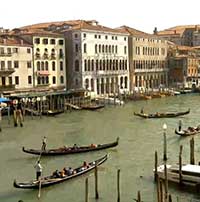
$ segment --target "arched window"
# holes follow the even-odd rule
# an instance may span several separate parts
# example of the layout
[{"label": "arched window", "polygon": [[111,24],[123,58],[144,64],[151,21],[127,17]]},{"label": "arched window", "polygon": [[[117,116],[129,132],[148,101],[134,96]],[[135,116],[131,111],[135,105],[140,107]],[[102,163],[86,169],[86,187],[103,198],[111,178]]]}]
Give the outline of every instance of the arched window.
[{"label": "arched window", "polygon": [[94,79],[91,79],[91,91],[94,91]]},{"label": "arched window", "polygon": [[84,70],[87,71],[87,60],[84,60]]},{"label": "arched window", "polygon": [[48,62],[46,60],[45,65],[45,70],[48,70]]},{"label": "arched window", "polygon": [[87,53],[87,44],[84,44],[84,53]]},{"label": "arched window", "polygon": [[52,71],[55,71],[56,70],[56,66],[54,60],[52,63]]},{"label": "arched window", "polygon": [[108,53],[108,45],[106,45],[105,48],[105,52]]},{"label": "arched window", "polygon": [[37,71],[40,71],[40,62],[38,60],[36,67],[37,65]]},{"label": "arched window", "polygon": [[41,70],[44,71],[44,62],[41,62]]},{"label": "arched window", "polygon": [[37,84],[40,84],[40,77],[38,75],[37,80]]},{"label": "arched window", "polygon": [[89,87],[89,79],[86,79],[85,82],[85,89],[88,89]]},{"label": "arched window", "polygon": [[100,70],[102,70],[102,60],[100,60]]},{"label": "arched window", "polygon": [[91,63],[91,71],[94,71],[94,60],[92,60]]},{"label": "arched window", "polygon": [[77,60],[75,60],[75,71],[78,72],[79,72],[79,61]]},{"label": "arched window", "polygon": [[102,53],[104,53],[104,45],[102,45]]},{"label": "arched window", "polygon": [[88,71],[90,71],[90,60],[88,60]]},{"label": "arched window", "polygon": [[64,82],[64,77],[62,76],[60,76],[60,83],[63,84]]},{"label": "arched window", "polygon": [[95,44],[95,53],[99,52],[98,51],[97,48],[98,48],[97,44]]},{"label": "arched window", "polygon": [[99,45],[99,53],[101,53],[101,45]]},{"label": "arched window", "polygon": [[129,87],[128,86],[128,79],[126,75],[125,80],[125,88]]},{"label": "arched window", "polygon": [[53,84],[56,84],[56,78],[57,77],[53,76],[52,81]]},{"label": "arched window", "polygon": [[98,61],[99,60],[96,60],[96,70],[97,72],[99,68]]}]

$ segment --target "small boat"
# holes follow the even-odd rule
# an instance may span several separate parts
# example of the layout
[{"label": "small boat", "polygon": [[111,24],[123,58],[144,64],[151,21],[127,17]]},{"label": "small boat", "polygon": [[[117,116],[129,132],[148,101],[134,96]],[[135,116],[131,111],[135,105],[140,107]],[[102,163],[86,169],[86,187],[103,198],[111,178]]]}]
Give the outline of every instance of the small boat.
[{"label": "small boat", "polygon": [[[185,164],[186,165],[182,165],[181,169],[182,175],[182,184],[193,186],[199,188],[200,182],[200,167],[199,165]],[[180,182],[179,165],[166,165],[167,171],[167,176],[168,180],[172,182],[178,183]],[[164,179],[165,179],[165,166],[163,165],[161,165],[157,167],[157,173],[159,178]],[[154,171],[155,173],[155,170]]]},{"label": "small boat", "polygon": [[105,105],[101,104],[96,105],[92,104],[90,105],[85,105],[81,106],[81,109],[88,110],[93,110],[91,111],[95,110],[100,109],[105,107]]},{"label": "small boat", "polygon": [[142,113],[138,113],[134,112],[134,115],[137,116],[144,118],[169,118],[176,117],[188,114],[190,113],[190,109],[186,110],[188,111],[180,112],[174,112],[158,113],[150,114]]},{"label": "small boat", "polygon": [[48,111],[43,111],[42,114],[45,115],[50,116],[54,116],[59,114],[64,113],[64,110],[46,110]]},{"label": "small boat", "polygon": [[37,189],[40,187],[46,187],[63,182],[71,179],[84,174],[92,170],[97,166],[101,165],[103,163],[107,160],[108,155],[106,153],[106,155],[96,160],[89,163],[87,167],[83,166],[83,165],[74,169],[71,175],[66,175],[63,177],[59,176],[59,177],[52,175],[48,175],[50,176],[43,177],[39,180],[32,180],[28,182],[17,182],[15,179],[13,185],[15,188],[30,189]]},{"label": "small boat", "polygon": [[117,146],[119,141],[119,136],[116,141],[111,143],[103,144],[97,144],[99,145],[92,144],[88,146],[80,146],[64,147],[66,146],[56,149],[43,150],[39,149],[25,149],[24,147],[22,148],[23,152],[31,154],[39,155],[48,156],[63,155],[79,153],[87,152],[92,151],[100,150],[108,148]]},{"label": "small boat", "polygon": [[178,131],[179,130],[175,129],[175,134],[182,136],[187,136],[194,135],[200,133],[200,127],[198,126],[196,127],[188,127],[187,129]]}]

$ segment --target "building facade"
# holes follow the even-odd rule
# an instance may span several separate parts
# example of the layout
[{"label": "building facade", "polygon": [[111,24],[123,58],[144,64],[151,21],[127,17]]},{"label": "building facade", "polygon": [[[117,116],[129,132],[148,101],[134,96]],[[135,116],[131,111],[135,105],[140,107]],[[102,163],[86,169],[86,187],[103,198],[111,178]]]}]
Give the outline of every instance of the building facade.
[{"label": "building facade", "polygon": [[0,80],[1,92],[5,93],[6,91],[11,92],[15,90],[21,91],[25,90],[30,89],[33,87],[33,73],[32,52],[32,45],[28,43],[22,39],[18,37],[10,35],[1,35],[0,38]]},{"label": "building facade", "polygon": [[129,41],[129,48],[130,52],[129,56],[130,64],[130,81],[131,91],[147,91],[164,87],[168,87],[168,80],[167,57],[167,41],[160,39],[153,35],[148,34],[126,26],[120,28],[124,30],[130,34]]}]

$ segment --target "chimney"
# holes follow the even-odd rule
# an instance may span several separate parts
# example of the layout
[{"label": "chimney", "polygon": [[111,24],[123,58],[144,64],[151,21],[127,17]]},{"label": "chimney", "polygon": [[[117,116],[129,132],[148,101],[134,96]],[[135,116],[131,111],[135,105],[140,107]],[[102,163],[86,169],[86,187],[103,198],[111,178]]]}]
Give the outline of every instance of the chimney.
[{"label": "chimney", "polygon": [[157,35],[158,31],[157,32],[157,27],[155,27],[153,31],[154,35]]}]

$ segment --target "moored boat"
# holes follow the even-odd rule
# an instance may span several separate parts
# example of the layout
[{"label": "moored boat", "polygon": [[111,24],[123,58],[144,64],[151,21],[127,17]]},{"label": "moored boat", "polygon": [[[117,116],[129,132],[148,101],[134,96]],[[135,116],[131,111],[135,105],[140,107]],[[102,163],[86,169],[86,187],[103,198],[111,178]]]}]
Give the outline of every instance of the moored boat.
[{"label": "moored boat", "polygon": [[92,151],[100,150],[108,148],[117,146],[119,141],[119,136],[114,142],[105,144],[97,144],[99,145],[92,144],[88,146],[78,146],[66,147],[66,146],[56,149],[40,150],[42,149],[27,149],[24,147],[22,148],[23,152],[31,154],[47,156],[63,155],[79,153],[87,152]]},{"label": "moored boat", "polygon": [[151,114],[142,113],[138,113],[134,112],[134,115],[144,118],[169,118],[176,117],[188,114],[190,113],[190,109],[186,110],[188,111],[180,112],[172,112],[158,113],[159,112]]},{"label": "moored boat", "polygon": [[85,105],[81,106],[81,109],[94,111],[95,110],[100,109],[105,107],[105,105],[101,104],[93,104],[89,105]]},{"label": "moored boat", "polygon": [[64,110],[46,110],[48,111],[43,111],[42,114],[45,115],[50,116],[54,116],[59,114],[64,113]]},{"label": "moored boat", "polygon": [[[185,164],[186,165],[182,165],[181,169],[182,177],[182,184],[198,187],[199,189],[200,181],[200,167],[199,165]],[[172,182],[179,183],[180,181],[180,176],[179,165],[166,165],[167,171],[167,176],[168,180]],[[157,173],[159,178],[164,179],[165,179],[165,166],[163,165],[161,165],[157,167]],[[155,173],[155,170],[154,171]]]},{"label": "moored boat", "polygon": [[46,187],[63,182],[71,179],[84,174],[92,170],[97,166],[101,165],[103,163],[107,160],[108,155],[106,153],[106,155],[98,159],[87,164],[87,166],[83,165],[79,167],[75,168],[71,174],[67,174],[64,176],[57,176],[51,175],[44,177],[43,177],[39,180],[32,180],[28,182],[17,182],[15,179],[13,185],[15,188],[30,189],[37,189],[40,187]]}]

